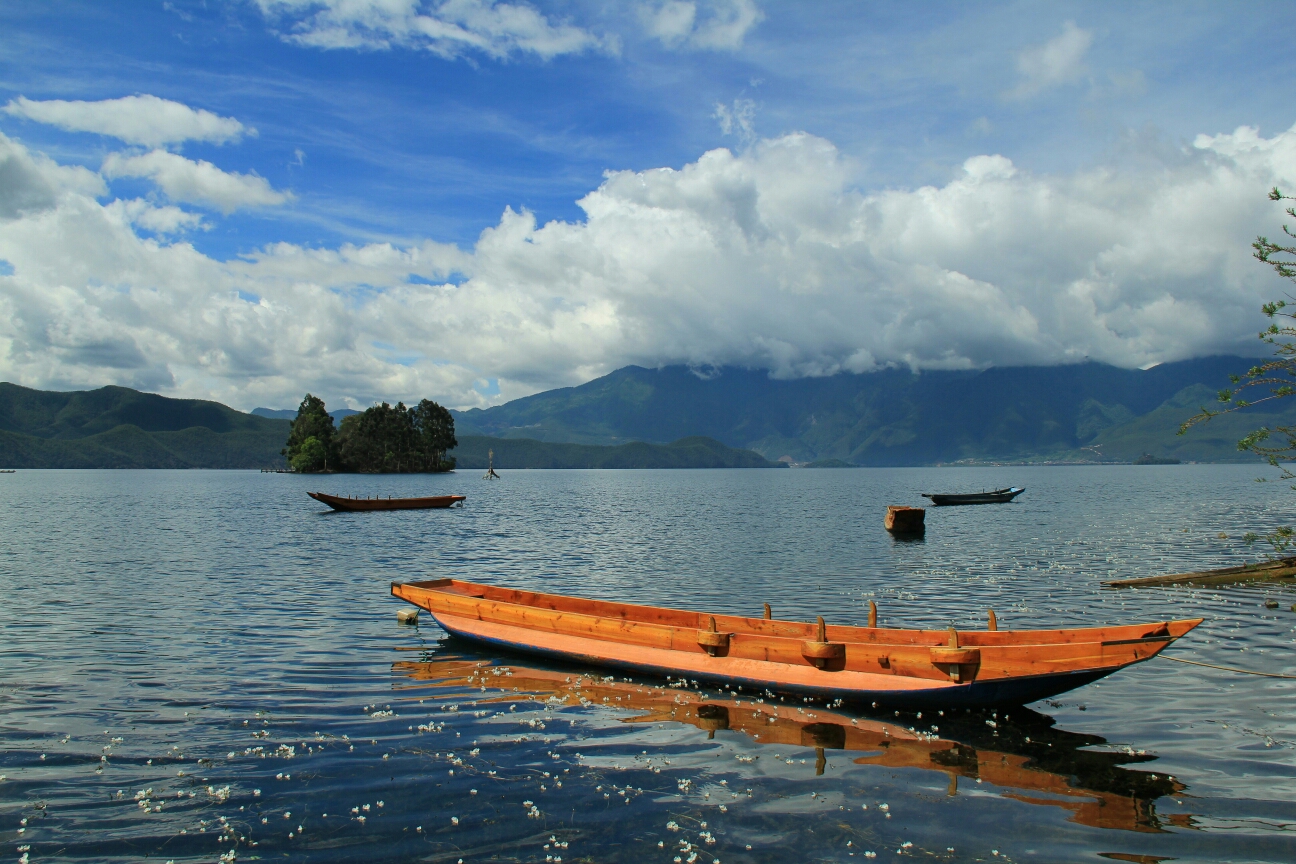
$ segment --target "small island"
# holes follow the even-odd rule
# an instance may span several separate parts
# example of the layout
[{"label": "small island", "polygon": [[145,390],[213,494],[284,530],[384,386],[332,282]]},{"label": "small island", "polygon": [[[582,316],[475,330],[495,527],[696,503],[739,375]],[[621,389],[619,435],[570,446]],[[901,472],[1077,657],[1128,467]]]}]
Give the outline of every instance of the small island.
[{"label": "small island", "polygon": [[1169,465],[1180,464],[1180,460],[1172,458],[1160,457],[1145,452],[1136,459],[1132,464],[1137,465]]},{"label": "small island", "polygon": [[452,415],[441,405],[425,399],[412,409],[399,402],[394,408],[385,402],[344,418],[337,430],[323,400],[308,393],[301,402],[283,453],[295,473],[438,473],[454,470],[456,460],[445,453],[457,446]]}]

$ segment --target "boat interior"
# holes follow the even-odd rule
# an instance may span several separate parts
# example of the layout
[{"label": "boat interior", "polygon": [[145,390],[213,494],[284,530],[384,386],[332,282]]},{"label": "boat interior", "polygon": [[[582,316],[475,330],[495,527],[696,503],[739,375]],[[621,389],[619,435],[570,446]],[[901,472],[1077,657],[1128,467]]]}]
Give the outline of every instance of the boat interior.
[{"label": "boat interior", "polygon": [[[826,638],[832,642],[943,647],[951,644],[951,630],[897,629],[826,624],[821,636],[818,623],[775,619],[767,603],[764,618],[704,613],[519,590],[453,579],[403,583],[403,587],[482,600],[488,602],[634,622],[760,636],[800,639]],[[1140,642],[1167,642],[1180,637],[1199,624],[1202,618],[1131,625],[1065,629],[1017,630],[957,630],[957,645],[967,647],[1054,645],[1077,643],[1122,644]],[[870,624],[876,624],[877,607],[871,603]],[[987,620],[994,622],[992,610]]]}]

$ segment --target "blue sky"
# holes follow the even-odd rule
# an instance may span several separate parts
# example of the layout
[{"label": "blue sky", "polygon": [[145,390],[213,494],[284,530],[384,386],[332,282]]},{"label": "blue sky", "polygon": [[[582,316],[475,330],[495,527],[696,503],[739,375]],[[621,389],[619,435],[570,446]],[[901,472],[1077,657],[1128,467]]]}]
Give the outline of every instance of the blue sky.
[{"label": "blue sky", "polygon": [[[1128,366],[1252,348],[1258,302],[1282,288],[1246,258],[1249,237],[1274,230],[1281,215],[1263,199],[1267,186],[1295,176],[1291,4],[1057,4],[672,2],[491,4],[488,0],[227,1],[122,3],[9,2],[0,8],[0,126],[12,164],[52,190],[48,206],[19,208],[0,232],[0,298],[19,322],[0,335],[0,377],[53,388],[115,383],[220,399],[238,407],[293,405],[309,387],[336,404],[429,396],[456,406],[484,404],[600,375],[627,363],[737,363],[792,377],[906,364],[918,369],[1099,359]],[[161,143],[136,130],[140,123],[190,122],[201,111],[239,133],[174,131]],[[109,105],[119,124],[109,129],[86,102]],[[703,158],[722,147],[731,161]]]}]

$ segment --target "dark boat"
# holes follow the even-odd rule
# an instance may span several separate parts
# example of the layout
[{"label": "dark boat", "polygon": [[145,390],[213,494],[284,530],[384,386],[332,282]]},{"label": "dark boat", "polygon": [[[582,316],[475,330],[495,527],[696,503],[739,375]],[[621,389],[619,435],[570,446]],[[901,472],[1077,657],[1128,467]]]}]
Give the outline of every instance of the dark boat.
[{"label": "dark boat", "polygon": [[450,495],[414,498],[360,498],[329,495],[325,493],[307,492],[310,497],[327,505],[335,510],[346,511],[363,511],[446,508],[456,503],[464,501],[467,496],[459,495]]},{"label": "dark boat", "polygon": [[922,497],[929,498],[933,505],[940,506],[1004,503],[1010,502],[1018,495],[1025,491],[1024,488],[1012,487],[986,492],[962,494],[955,494],[923,493]]}]

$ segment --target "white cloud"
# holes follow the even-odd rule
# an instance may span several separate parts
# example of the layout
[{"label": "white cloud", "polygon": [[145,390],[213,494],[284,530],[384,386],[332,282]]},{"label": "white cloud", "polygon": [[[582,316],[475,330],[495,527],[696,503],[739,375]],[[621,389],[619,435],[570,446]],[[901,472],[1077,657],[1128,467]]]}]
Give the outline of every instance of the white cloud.
[{"label": "white cloud", "polygon": [[746,34],[765,17],[753,0],[717,0],[701,3],[690,0],[665,0],[665,2],[640,5],[640,17],[646,33],[670,48],[685,47],[695,49],[733,51],[741,48]]},{"label": "white cloud", "polygon": [[1079,28],[1073,21],[1066,21],[1060,35],[1042,45],[1021,52],[1017,59],[1017,68],[1022,80],[1008,95],[1017,98],[1029,97],[1056,86],[1073,83],[1081,79],[1086,73],[1084,58],[1092,44],[1093,32]]},{"label": "white cloud", "polygon": [[256,136],[256,130],[246,127],[235,118],[223,117],[202,109],[195,110],[184,104],[145,94],[95,102],[54,100],[34,101],[21,96],[9,102],[3,110],[10,115],[76,132],[92,132],[117,138],[131,144],[154,147],[194,140],[220,144],[237,141],[245,134]]},{"label": "white cloud", "polygon": [[143,199],[136,198],[127,200],[114,200],[107,205],[108,210],[131,224],[156,234],[176,234],[195,229],[208,229],[212,226],[206,224],[200,214],[190,212],[174,206],[158,206]]},{"label": "white cloud", "polygon": [[570,24],[552,22],[528,4],[494,2],[490,0],[299,0],[255,0],[265,16],[284,28],[283,38],[297,44],[326,49],[358,49],[385,50],[395,47],[423,49],[448,59],[475,52],[500,60],[516,53],[533,54],[544,59],[594,50],[616,51],[616,42]]},{"label": "white cloud", "polygon": [[[539,225],[531,214],[510,209],[469,250],[428,242],[402,248],[385,243],[317,250],[280,242],[236,261],[215,261],[184,242],[136,233],[145,209],[134,201],[98,203],[93,183],[0,135],[0,188],[36,190],[0,224],[0,258],[12,263],[13,275],[0,276],[0,378],[36,387],[107,382],[220,399],[242,407],[293,405],[306,390],[352,400],[434,398],[455,406],[479,405],[588,379],[629,363],[763,366],[783,377],[866,370],[893,363],[928,369],[1067,362],[1090,358],[1131,367],[1253,347],[1259,304],[1286,287],[1250,257],[1249,242],[1281,221],[1281,210],[1265,198],[1266,189],[1296,186],[1296,128],[1267,139],[1247,127],[1201,139],[1183,153],[1149,152],[1140,169],[1097,168],[1064,175],[1037,175],[994,153],[970,156],[957,177],[944,185],[863,193],[832,143],[803,133],[758,142],[740,154],[715,149],[684,168],[613,172],[580,202],[585,219]],[[486,379],[499,379],[500,397],[481,396]]]},{"label": "white cloud", "polygon": [[78,166],[61,166],[41,154],[33,154],[20,144],[0,134],[0,221],[14,219],[48,210],[56,205],[60,195],[70,192],[95,197],[106,193],[106,187],[100,175]]},{"label": "white cloud", "polygon": [[754,124],[756,104],[753,100],[742,98],[733,100],[732,107],[717,102],[712,116],[717,120],[724,135],[736,135],[747,143],[755,139],[755,129]]},{"label": "white cloud", "polygon": [[227,214],[239,208],[273,206],[292,200],[291,194],[274,190],[266,180],[258,175],[226,172],[205,161],[196,161],[162,150],[155,150],[141,155],[109,154],[100,171],[107,178],[138,177],[152,179],[171,200],[210,206]]}]

